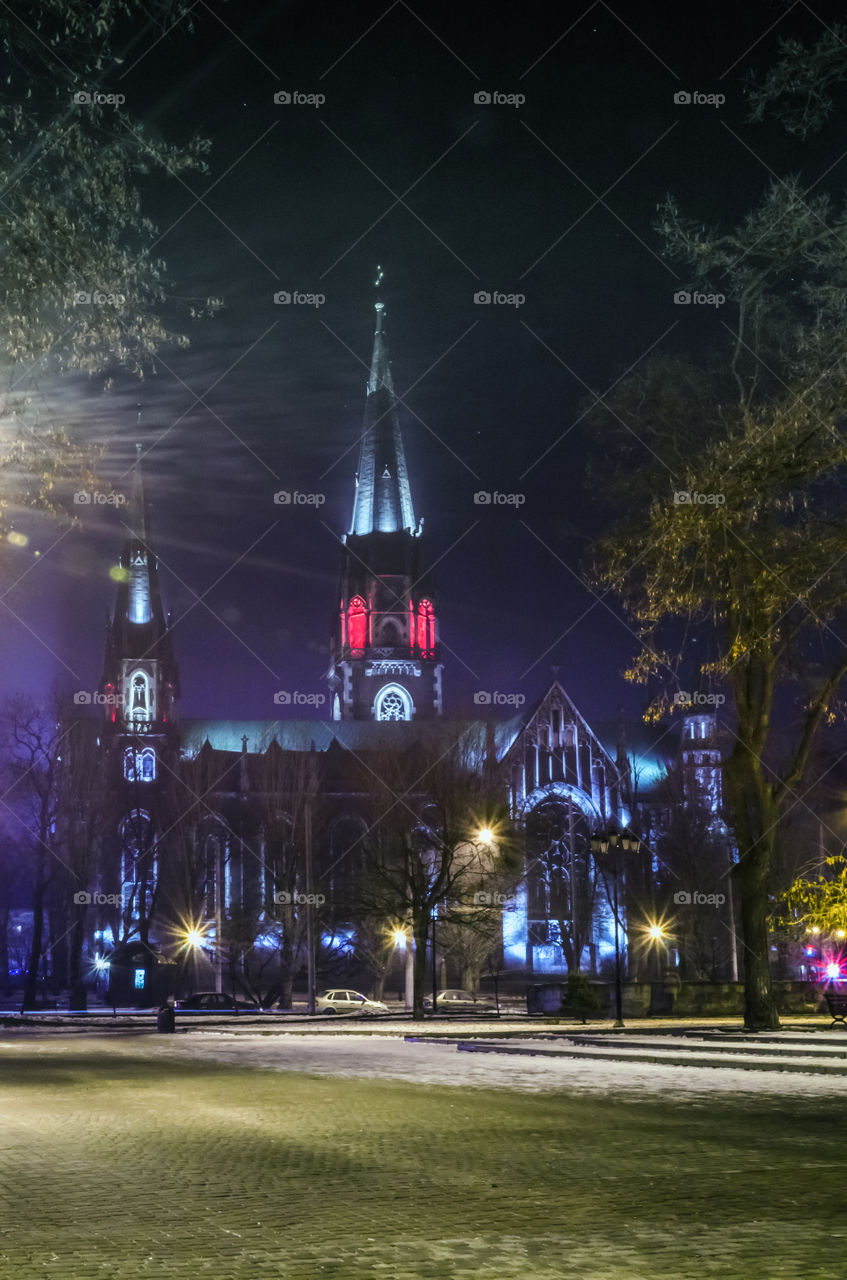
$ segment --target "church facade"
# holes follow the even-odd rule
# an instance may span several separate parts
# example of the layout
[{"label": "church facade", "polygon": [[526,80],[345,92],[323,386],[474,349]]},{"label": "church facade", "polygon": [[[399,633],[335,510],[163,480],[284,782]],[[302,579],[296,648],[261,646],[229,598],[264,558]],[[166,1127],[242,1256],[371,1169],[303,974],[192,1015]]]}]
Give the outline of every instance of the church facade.
[{"label": "church facade", "polygon": [[[101,924],[93,950],[99,954],[132,940],[167,951],[175,919],[201,931],[211,951],[222,951],[227,922],[253,921],[252,951],[277,947],[271,923],[284,907],[292,951],[286,962],[296,968],[298,902],[310,895],[325,902],[319,913],[320,944],[336,964],[357,953],[356,924],[345,914],[369,820],[359,764],[375,769],[391,754],[423,742],[481,743],[479,768],[496,763],[504,807],[523,843],[522,864],[513,890],[498,908],[502,921],[498,963],[514,975],[561,974],[576,967],[596,974],[614,953],[615,927],[608,891],[591,860],[590,834],[624,827],[632,820],[631,776],[625,754],[609,751],[556,680],[533,705],[509,720],[451,720],[444,715],[439,605],[422,520],[416,520],[387,346],[385,304],[378,302],[351,519],[343,541],[329,669],[329,720],[179,721],[179,672],[160,588],[156,555],[148,533],[141,459],[135,460],[127,536],[116,571],[117,593],[109,624],[101,688],[106,709],[103,738],[114,795],[112,875],[120,890],[121,909]],[[306,868],[289,854],[305,810],[319,797],[321,814]],[[168,852],[189,840],[179,814],[179,792],[194,813],[189,858]],[[216,979],[231,989],[219,954]],[[448,966],[445,977],[452,986],[462,981]]]}]

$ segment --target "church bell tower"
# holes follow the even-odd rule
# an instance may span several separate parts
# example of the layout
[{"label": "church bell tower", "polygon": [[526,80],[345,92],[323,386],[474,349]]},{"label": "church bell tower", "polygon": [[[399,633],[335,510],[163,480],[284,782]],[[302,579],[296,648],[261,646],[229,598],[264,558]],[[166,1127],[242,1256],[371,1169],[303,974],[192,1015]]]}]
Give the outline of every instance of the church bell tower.
[{"label": "church bell tower", "polygon": [[170,632],[162,604],[158,573],[158,561],[148,544],[146,512],[139,443],[132,475],[131,493],[126,520],[127,534],[118,565],[112,573],[118,584],[114,614],[108,622],[103,676],[101,686],[106,718],[120,747],[122,779],[131,784],[155,782],[159,775],[159,758],[164,745],[173,737],[179,687]]},{"label": "church bell tower", "polygon": [[422,523],[416,524],[385,334],[385,304],[379,299],[375,305],[375,331],[350,531],[345,535],[329,679],[333,719],[413,721],[431,719],[442,715],[442,686],[434,591],[429,575]]}]

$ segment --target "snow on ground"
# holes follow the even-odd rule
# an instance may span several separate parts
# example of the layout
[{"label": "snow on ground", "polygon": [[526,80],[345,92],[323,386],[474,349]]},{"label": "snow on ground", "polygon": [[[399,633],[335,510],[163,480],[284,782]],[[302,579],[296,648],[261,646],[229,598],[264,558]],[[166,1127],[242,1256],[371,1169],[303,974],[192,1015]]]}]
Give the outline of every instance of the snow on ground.
[{"label": "snow on ground", "polygon": [[218,1062],[241,1068],[248,1067],[326,1075],[463,1087],[504,1088],[526,1092],[587,1091],[606,1093],[655,1094],[688,1098],[730,1093],[783,1096],[829,1096],[845,1094],[845,1077],[804,1074],[791,1062],[791,1071],[770,1072],[729,1068],[710,1069],[618,1061],[555,1059],[460,1052],[454,1046],[435,1042],[415,1043],[384,1036],[268,1036],[208,1031],[177,1037],[135,1037],[126,1043],[131,1051]]},{"label": "snow on ground", "polygon": [[[370,1035],[300,1031],[293,1035],[193,1027],[183,1035],[163,1036],[141,1031],[104,1036],[93,1030],[83,1038],[32,1026],[0,1032],[0,1071],[6,1052],[26,1051],[60,1056],[65,1048],[77,1055],[84,1044],[90,1052],[184,1060],[204,1060],[236,1067],[449,1086],[510,1089],[526,1092],[583,1091],[704,1098],[725,1093],[807,1097],[845,1095],[845,1076],[811,1074],[803,1069],[826,1060],[843,1068],[846,1060],[827,1056],[847,1049],[847,1036],[779,1035],[779,1043],[760,1043],[768,1062],[779,1062],[780,1071],[755,1070],[756,1056],[736,1057],[743,1046],[736,1040],[713,1041],[666,1036],[636,1037],[604,1038],[603,1051],[613,1054],[615,1059],[543,1057],[545,1049],[565,1048],[579,1054],[579,1037],[563,1042],[559,1037],[523,1043],[540,1056],[459,1052],[454,1043],[405,1041],[397,1032]],[[716,1069],[634,1061],[630,1055],[649,1049],[652,1055],[671,1053],[678,1059],[690,1051],[699,1059],[714,1055],[720,1063],[747,1062],[747,1068],[719,1065]],[[783,1048],[794,1051],[778,1056]],[[522,1042],[509,1040],[510,1048]]]}]

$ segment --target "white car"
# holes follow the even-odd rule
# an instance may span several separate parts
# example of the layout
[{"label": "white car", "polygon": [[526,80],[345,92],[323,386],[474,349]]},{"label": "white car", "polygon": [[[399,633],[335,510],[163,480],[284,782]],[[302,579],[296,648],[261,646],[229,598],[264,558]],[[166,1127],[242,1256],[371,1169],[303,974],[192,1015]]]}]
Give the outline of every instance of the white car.
[{"label": "white car", "polygon": [[324,992],[316,998],[316,1012],[325,1014],[348,1013],[358,1013],[370,1015],[385,1014],[389,1012],[388,1007],[383,1002],[371,1000],[357,991],[346,989],[332,989]]},{"label": "white car", "polygon": [[[495,1006],[489,1002],[483,997],[462,989],[446,989],[437,993],[436,1011],[440,1013],[475,1014],[496,1012]],[[432,1004],[432,997],[425,997],[424,1007],[431,1010]]]}]

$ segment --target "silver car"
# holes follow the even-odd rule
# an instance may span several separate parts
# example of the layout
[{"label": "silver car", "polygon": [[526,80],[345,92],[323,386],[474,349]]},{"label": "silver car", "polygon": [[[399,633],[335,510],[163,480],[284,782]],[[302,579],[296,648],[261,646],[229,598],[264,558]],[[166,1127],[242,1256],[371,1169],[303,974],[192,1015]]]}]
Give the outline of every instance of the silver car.
[{"label": "silver car", "polygon": [[[495,1013],[495,1006],[489,1002],[483,997],[462,989],[447,989],[437,993],[436,1011],[440,1013],[470,1014]],[[425,998],[424,1006],[431,1010],[432,1004],[431,998]]]},{"label": "silver car", "polygon": [[389,1012],[388,1006],[382,1002],[371,1000],[353,989],[329,989],[316,998],[316,1011],[323,1014],[356,1013],[371,1015],[384,1014]]}]

